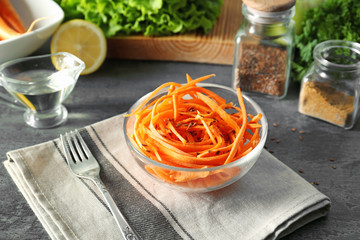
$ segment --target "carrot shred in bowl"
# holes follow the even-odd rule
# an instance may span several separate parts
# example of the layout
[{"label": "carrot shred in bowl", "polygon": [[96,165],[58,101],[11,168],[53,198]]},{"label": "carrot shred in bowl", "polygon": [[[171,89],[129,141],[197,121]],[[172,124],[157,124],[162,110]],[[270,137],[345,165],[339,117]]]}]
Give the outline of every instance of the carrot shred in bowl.
[{"label": "carrot shred in bowl", "polygon": [[[206,169],[223,165],[230,163],[246,155],[257,146],[260,140],[259,131],[262,116],[261,112],[254,116],[247,113],[240,88],[236,89],[239,107],[207,89],[196,84],[216,75],[212,74],[194,80],[187,74],[187,83],[183,84],[169,82],[162,85],[152,92],[149,97],[132,112],[124,116],[128,117],[135,114],[136,118],[134,125],[133,134],[129,137],[134,146],[144,155],[151,159],[166,165],[183,168],[204,169],[200,172],[190,172],[171,170],[151,165],[145,167],[148,172],[164,181],[178,184],[191,182],[195,184],[206,179],[208,187],[227,181],[238,174],[239,168],[226,168],[213,171],[206,171]],[[167,93],[154,100],[152,100],[160,91],[167,88]]]}]

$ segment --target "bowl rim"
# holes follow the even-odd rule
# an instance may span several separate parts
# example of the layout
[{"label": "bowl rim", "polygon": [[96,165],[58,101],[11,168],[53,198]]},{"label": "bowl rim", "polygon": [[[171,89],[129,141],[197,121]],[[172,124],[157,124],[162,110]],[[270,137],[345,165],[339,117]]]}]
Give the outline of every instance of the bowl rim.
[{"label": "bowl rim", "polygon": [[[144,159],[155,166],[171,170],[187,172],[194,172],[213,171],[221,169],[235,167],[243,162],[247,162],[251,158],[260,151],[261,151],[265,144],[267,138],[268,130],[268,122],[266,117],[263,111],[259,105],[251,98],[242,92],[243,99],[251,105],[258,112],[262,114],[260,122],[262,126],[261,129],[261,135],[260,140],[256,147],[244,156],[230,163],[214,167],[206,168],[193,168],[177,167],[164,164],[154,160],[148,157],[138,150],[132,143],[129,138],[127,134],[127,130],[126,126],[128,121],[130,117],[124,117],[123,129],[125,137],[126,143],[135,153],[141,156],[140,160]],[[200,87],[215,87],[230,91],[236,95],[237,95],[236,91],[232,88],[223,85],[212,83],[197,83],[196,85]],[[130,108],[128,111],[129,112],[140,102],[144,101],[152,92],[149,92],[136,101]]]}]

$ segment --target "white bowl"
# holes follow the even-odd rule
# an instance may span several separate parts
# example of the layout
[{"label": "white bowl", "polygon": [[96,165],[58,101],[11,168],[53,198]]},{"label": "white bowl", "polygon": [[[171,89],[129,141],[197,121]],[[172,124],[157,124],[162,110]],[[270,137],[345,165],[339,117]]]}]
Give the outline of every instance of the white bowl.
[{"label": "white bowl", "polygon": [[26,29],[28,29],[34,20],[41,17],[50,17],[38,22],[35,26],[32,31],[10,39],[0,41],[0,64],[17,58],[28,56],[40,48],[49,38],[53,34],[64,18],[64,13],[60,6],[52,0],[12,0],[11,2],[21,18]]}]

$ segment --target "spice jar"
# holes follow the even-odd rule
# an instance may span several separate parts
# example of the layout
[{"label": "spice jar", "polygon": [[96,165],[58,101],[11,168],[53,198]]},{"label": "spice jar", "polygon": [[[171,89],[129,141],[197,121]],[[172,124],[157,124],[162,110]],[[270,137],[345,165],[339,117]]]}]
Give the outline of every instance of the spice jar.
[{"label": "spice jar", "polygon": [[359,107],[360,83],[360,43],[338,40],[329,40],[318,44],[314,49],[313,54],[314,61],[302,80],[299,99],[299,112],[312,117],[323,120],[346,129],[351,129],[355,124]]},{"label": "spice jar", "polygon": [[286,96],[289,82],[293,50],[294,30],[295,22],[291,20],[295,12],[295,1],[275,1],[243,0],[242,11],[244,18],[235,38],[235,47],[233,69],[232,75],[233,87],[240,86],[242,91],[274,97],[279,99]]}]

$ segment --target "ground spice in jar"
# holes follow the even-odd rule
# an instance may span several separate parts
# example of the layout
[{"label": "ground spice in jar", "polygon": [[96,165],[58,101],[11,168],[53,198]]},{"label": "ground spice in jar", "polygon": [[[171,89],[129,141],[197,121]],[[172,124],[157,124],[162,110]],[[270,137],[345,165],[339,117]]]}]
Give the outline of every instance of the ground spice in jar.
[{"label": "ground spice in jar", "polygon": [[283,96],[285,89],[286,77],[287,55],[286,49],[279,47],[262,45],[251,43],[242,42],[239,46],[239,62],[235,72],[234,81],[236,86],[238,84],[243,91],[252,92],[258,92],[278,96]]},{"label": "ground spice in jar", "polygon": [[353,101],[354,103],[354,97],[347,94],[341,91],[335,89],[331,87],[329,83],[311,82],[305,82],[302,87],[300,94],[299,101],[299,112],[316,118],[324,120],[339,126],[345,126],[347,121],[351,121],[351,117],[354,110]]}]

